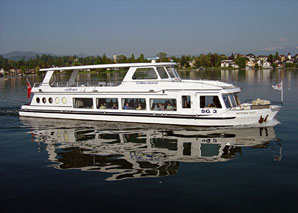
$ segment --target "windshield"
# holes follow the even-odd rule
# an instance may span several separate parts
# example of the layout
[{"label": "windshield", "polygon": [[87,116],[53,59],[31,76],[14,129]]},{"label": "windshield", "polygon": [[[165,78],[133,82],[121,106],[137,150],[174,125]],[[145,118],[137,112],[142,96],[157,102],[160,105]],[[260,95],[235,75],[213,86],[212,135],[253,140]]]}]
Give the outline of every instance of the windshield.
[{"label": "windshield", "polygon": [[234,94],[223,94],[223,96],[222,96],[224,101],[227,108],[235,107],[240,105],[240,101],[238,97],[237,93],[232,93]]},{"label": "windshield", "polygon": [[180,77],[176,71],[174,67],[167,67],[167,70],[171,78],[180,78]]},{"label": "windshield", "polygon": [[226,106],[226,108],[231,108],[231,105],[227,94],[225,94],[221,97],[223,97],[224,102]]},{"label": "windshield", "polygon": [[164,67],[157,67],[157,70],[159,75],[161,79],[165,79],[169,78],[169,77]]},{"label": "windshield", "polygon": [[233,94],[229,94],[230,101],[233,107],[236,107],[237,105],[235,100]]}]

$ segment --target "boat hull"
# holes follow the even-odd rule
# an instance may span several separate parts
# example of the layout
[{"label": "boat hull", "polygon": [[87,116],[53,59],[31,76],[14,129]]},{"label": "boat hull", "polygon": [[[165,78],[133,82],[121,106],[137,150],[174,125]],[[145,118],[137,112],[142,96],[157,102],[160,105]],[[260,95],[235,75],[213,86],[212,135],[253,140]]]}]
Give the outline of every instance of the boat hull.
[{"label": "boat hull", "polygon": [[210,127],[227,126],[252,125],[265,125],[270,123],[278,113],[279,109],[274,110],[270,109],[253,110],[241,111],[230,111],[222,115],[216,115],[218,116],[210,115],[185,115],[173,114],[141,113],[117,112],[109,112],[87,111],[63,110],[41,110],[24,108],[26,109],[20,109],[19,114],[20,116],[45,118],[68,119],[98,121],[126,122],[137,123],[162,124],[172,125],[195,126],[206,126]]}]

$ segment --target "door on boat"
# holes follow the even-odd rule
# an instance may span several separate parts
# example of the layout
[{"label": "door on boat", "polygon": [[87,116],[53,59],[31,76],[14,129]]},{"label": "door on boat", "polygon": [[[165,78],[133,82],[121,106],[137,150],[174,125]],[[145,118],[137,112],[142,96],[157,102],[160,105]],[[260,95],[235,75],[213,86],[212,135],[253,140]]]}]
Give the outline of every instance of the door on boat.
[{"label": "door on boat", "polygon": [[222,102],[222,98],[221,98],[220,94],[216,93],[196,93],[197,109],[197,114],[200,115],[213,115],[215,116],[222,113],[224,105]]}]

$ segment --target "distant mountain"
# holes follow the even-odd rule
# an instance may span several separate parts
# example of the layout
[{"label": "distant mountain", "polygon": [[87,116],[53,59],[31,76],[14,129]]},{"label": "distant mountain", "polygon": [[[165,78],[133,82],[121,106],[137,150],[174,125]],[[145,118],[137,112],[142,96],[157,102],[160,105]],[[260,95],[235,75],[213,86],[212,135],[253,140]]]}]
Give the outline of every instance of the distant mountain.
[{"label": "distant mountain", "polygon": [[276,48],[272,47],[268,47],[268,48],[256,51],[256,54],[259,55],[268,55],[270,54],[275,55],[276,52],[278,52],[280,56],[282,54],[284,55],[288,55],[286,54],[291,53],[291,55],[295,55],[298,54],[298,47],[274,47]]},{"label": "distant mountain", "polygon": [[34,58],[38,55],[50,55],[54,56],[56,54],[48,53],[40,53],[29,51],[24,51],[26,52],[20,51],[12,51],[14,52],[4,53],[6,54],[1,54],[3,57],[9,59],[18,61],[16,60],[22,60],[24,58],[26,60],[33,58]]}]

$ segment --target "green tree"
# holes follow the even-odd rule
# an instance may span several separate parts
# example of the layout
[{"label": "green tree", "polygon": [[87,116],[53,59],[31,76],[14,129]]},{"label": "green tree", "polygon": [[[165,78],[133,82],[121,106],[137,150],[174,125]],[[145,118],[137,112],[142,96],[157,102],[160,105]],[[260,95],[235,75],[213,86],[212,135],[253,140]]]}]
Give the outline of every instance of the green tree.
[{"label": "green tree", "polygon": [[246,64],[246,58],[244,57],[239,56],[235,59],[235,63],[241,68],[245,68]]},{"label": "green tree", "polygon": [[167,56],[168,55],[164,52],[160,52],[156,55],[159,57],[160,61],[160,62],[164,62]]},{"label": "green tree", "polygon": [[140,53],[140,55],[138,59],[136,60],[139,62],[145,62],[145,58],[143,53]]}]

